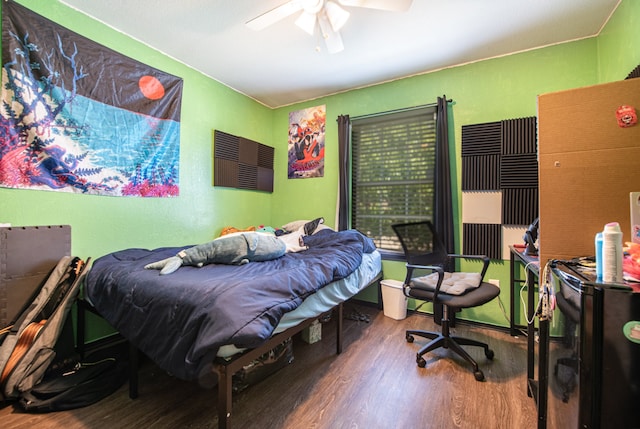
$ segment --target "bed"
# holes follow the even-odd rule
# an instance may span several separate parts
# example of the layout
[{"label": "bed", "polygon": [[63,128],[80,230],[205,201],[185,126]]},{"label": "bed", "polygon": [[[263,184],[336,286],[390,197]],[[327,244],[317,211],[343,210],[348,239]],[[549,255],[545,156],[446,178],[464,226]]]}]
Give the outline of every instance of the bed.
[{"label": "bed", "polygon": [[[276,259],[239,265],[211,264],[200,267],[184,266],[166,277],[154,270],[144,269],[148,264],[177,254],[186,247],[169,247],[152,250],[142,249],[127,249],[109,254],[95,260],[85,280],[85,297],[99,315],[109,322],[133,346],[145,354],[161,368],[181,379],[194,380],[209,376],[214,371],[218,376],[218,422],[220,429],[231,426],[231,376],[245,365],[290,337],[333,309],[337,312],[337,354],[342,350],[342,303],[381,278],[381,258],[372,241],[356,230],[339,231],[323,229],[303,239],[307,250],[286,254]],[[136,396],[137,380],[131,379],[130,394]]]}]

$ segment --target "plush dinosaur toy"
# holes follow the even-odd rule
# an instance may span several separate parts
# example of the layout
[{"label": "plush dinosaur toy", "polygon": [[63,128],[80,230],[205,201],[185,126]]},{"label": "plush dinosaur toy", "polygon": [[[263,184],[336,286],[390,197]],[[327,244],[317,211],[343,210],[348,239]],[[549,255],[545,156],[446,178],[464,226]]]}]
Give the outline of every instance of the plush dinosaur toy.
[{"label": "plush dinosaur toy", "polygon": [[263,261],[276,259],[284,255],[286,250],[286,244],[273,234],[256,232],[238,232],[225,235],[207,243],[194,246],[180,251],[177,255],[145,266],[145,269],[159,269],[161,275],[171,274],[183,265],[187,265],[200,267],[204,265],[213,263],[235,265],[239,265],[254,261]]}]

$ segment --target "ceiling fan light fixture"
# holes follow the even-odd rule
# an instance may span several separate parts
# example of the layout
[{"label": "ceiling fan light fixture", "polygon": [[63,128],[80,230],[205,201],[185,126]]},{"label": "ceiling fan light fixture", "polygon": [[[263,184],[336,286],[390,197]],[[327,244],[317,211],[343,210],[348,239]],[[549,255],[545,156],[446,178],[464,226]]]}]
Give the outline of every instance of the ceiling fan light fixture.
[{"label": "ceiling fan light fixture", "polygon": [[336,53],[342,51],[344,47],[339,30],[344,26],[351,15],[343,6],[385,10],[390,11],[405,11],[409,9],[413,0],[288,0],[287,2],[260,15],[245,24],[253,30],[261,30],[274,23],[290,16],[297,12],[302,11],[294,23],[304,31],[311,35],[315,34],[316,25],[320,28],[319,34],[324,40],[328,53]]},{"label": "ceiling fan light fixture", "polygon": [[346,23],[351,14],[336,3],[332,1],[326,1],[325,6],[325,12],[330,23],[334,31],[339,31]]},{"label": "ceiling fan light fixture", "polygon": [[304,10],[301,15],[296,19],[295,24],[300,28],[309,34],[313,36],[315,29],[317,19],[315,14],[310,13]]}]

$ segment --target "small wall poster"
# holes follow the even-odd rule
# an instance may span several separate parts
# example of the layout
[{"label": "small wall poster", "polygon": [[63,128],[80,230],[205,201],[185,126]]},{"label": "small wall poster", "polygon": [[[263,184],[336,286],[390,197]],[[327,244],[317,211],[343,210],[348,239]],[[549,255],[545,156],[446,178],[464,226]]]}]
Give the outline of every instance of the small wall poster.
[{"label": "small wall poster", "polygon": [[288,175],[289,179],[320,177],[324,176],[325,125],[326,121],[326,106],[322,105],[314,107],[291,112],[289,114],[288,153]]}]

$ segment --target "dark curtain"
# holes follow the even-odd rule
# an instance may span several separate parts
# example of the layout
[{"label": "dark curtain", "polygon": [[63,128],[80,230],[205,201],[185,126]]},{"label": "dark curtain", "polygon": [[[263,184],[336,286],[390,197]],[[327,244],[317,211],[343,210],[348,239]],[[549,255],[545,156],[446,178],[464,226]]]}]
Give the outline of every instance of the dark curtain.
[{"label": "dark curtain", "polygon": [[350,120],[349,115],[341,115],[337,117],[338,127],[339,159],[339,179],[338,202],[336,218],[336,228],[340,231],[348,229],[349,224],[348,220],[349,212],[349,176],[350,154]]},{"label": "dark curtain", "polygon": [[455,253],[451,180],[451,175],[450,158],[448,137],[449,133],[448,126],[448,103],[445,95],[437,99],[436,145],[435,193],[434,210],[434,225],[445,244],[448,253]]},{"label": "dark curtain", "polygon": [[[448,253],[456,253],[455,249],[453,223],[453,215],[451,181],[451,173],[448,138],[448,104],[446,96],[437,98],[436,135],[435,187],[434,208],[434,225],[444,244]],[[434,320],[437,324],[441,324],[443,313],[442,305],[434,305]],[[449,315],[450,322],[450,326],[454,327],[456,322],[455,312]],[[448,266],[444,269],[450,271],[454,270],[454,266]]]}]

